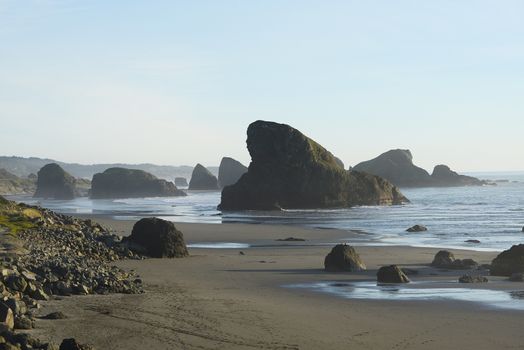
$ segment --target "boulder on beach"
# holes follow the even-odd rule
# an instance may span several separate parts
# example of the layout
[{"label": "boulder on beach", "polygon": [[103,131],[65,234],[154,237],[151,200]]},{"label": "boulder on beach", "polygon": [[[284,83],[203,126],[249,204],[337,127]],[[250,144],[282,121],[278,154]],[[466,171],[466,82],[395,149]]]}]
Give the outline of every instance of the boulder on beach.
[{"label": "boulder on beach", "polygon": [[107,169],[102,173],[98,173],[93,176],[92,185],[90,196],[94,199],[130,198],[149,197],[185,196],[185,192],[178,189],[174,184],[163,179],[159,179],[153,175],[144,171],[135,169],[119,168],[116,167]]},{"label": "boulder on beach", "polygon": [[14,316],[13,312],[9,306],[2,302],[0,302],[0,332],[9,331],[9,330],[13,330],[14,326]]},{"label": "boulder on beach", "polygon": [[248,168],[239,162],[232,158],[228,157],[223,157],[220,164],[219,168],[218,181],[220,188],[231,185],[235,184],[239,180],[242,175],[248,171]]},{"label": "boulder on beach", "polygon": [[373,159],[359,163],[352,169],[359,171],[361,171],[380,176],[388,180],[397,186],[404,187],[417,187],[430,186],[432,181],[429,173],[425,170],[413,164],[413,157],[410,151],[411,150],[395,149],[386,152]]},{"label": "boulder on beach", "polygon": [[518,245],[514,245],[508,250],[501,252],[492,262],[490,271],[491,275],[500,276],[510,276],[515,273],[519,273],[524,272],[524,244],[520,244]]},{"label": "boulder on beach", "polygon": [[123,242],[128,245],[130,249],[151,257],[158,258],[178,258],[188,256],[187,248],[181,231],[177,230],[175,226],[172,222],[157,218],[144,218],[134,224],[131,235],[123,239]]},{"label": "boulder on beach", "polygon": [[381,205],[400,204],[408,201],[396,187],[386,180],[376,176],[355,171],[346,171],[337,162],[334,156],[320,145],[297,130],[287,125],[264,121],[257,121],[249,125],[247,132],[247,147],[252,159],[247,172],[233,185],[227,186],[223,189],[219,210],[267,210],[348,207],[359,205]]},{"label": "boulder on beach", "polygon": [[420,232],[427,231],[427,227],[426,227],[422,225],[418,225],[418,224],[411,227],[406,230],[408,232]]},{"label": "boulder on beach", "polygon": [[448,166],[444,165],[438,165],[434,167],[431,177],[434,186],[450,187],[457,186],[480,186],[486,183],[485,182],[474,177],[469,176],[461,175],[451,170]]},{"label": "boulder on beach", "polygon": [[478,263],[471,259],[456,259],[453,253],[446,250],[440,250],[435,256],[431,264],[431,266],[438,268],[449,269],[455,269],[459,270],[464,269],[473,269],[478,267]]},{"label": "boulder on beach", "polygon": [[459,283],[487,283],[489,278],[482,276],[468,274],[462,275],[464,276],[459,277]]},{"label": "boulder on beach", "polygon": [[365,265],[356,251],[352,246],[345,244],[339,244],[332,248],[331,252],[326,256],[324,262],[324,266],[326,271],[332,272],[349,271],[347,272],[361,271],[366,269]]},{"label": "boulder on beach", "polygon": [[174,181],[175,185],[175,186],[180,187],[187,187],[188,185],[187,179],[184,177],[176,177]]},{"label": "boulder on beach", "polygon": [[377,283],[409,283],[410,281],[406,274],[402,270],[402,269],[395,265],[391,265],[387,266],[382,266],[377,272]]},{"label": "boulder on beach", "polygon": [[206,168],[202,164],[197,164],[193,170],[191,178],[189,184],[189,190],[218,190],[218,181],[216,177]]},{"label": "boulder on beach", "polygon": [[38,172],[37,187],[33,197],[66,200],[74,199],[76,195],[76,190],[75,185],[76,181],[75,178],[66,172],[56,163],[50,163],[41,168]]}]

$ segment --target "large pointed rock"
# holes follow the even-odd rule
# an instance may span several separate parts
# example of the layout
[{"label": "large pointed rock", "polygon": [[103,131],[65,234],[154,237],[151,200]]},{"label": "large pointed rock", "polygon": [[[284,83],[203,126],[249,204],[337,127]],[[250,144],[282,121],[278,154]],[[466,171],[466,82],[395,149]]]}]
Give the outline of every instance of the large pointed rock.
[{"label": "large pointed rock", "polygon": [[33,197],[41,198],[58,199],[67,200],[75,198],[76,194],[76,190],[75,186],[76,180],[71,175],[66,172],[56,163],[50,163],[41,168],[38,172],[37,187]]},{"label": "large pointed rock", "polygon": [[366,269],[365,265],[358,254],[353,247],[346,244],[339,244],[332,248],[331,252],[325,257],[324,264],[325,270],[330,272],[334,272],[349,271],[347,272],[361,271]]},{"label": "large pointed rock", "polygon": [[189,185],[188,190],[218,190],[218,181],[216,177],[206,168],[202,164],[197,164],[193,170],[191,179]]},{"label": "large pointed rock", "polygon": [[239,162],[232,158],[227,157],[223,157],[220,164],[219,169],[218,181],[221,188],[231,185],[235,184],[239,180],[242,175],[248,171],[248,168]]},{"label": "large pointed rock", "polygon": [[287,125],[264,121],[256,121],[249,126],[247,133],[247,147],[252,159],[248,172],[241,177],[236,184],[224,187],[219,208],[223,210],[273,210],[293,208],[319,208],[348,207],[359,205],[399,204],[407,200],[397,188],[385,179],[372,175],[354,171],[347,171],[342,168],[333,155],[320,145],[297,130]]},{"label": "large pointed rock", "polygon": [[172,222],[157,218],[144,218],[135,223],[130,236],[123,239],[124,243],[128,244],[131,249],[139,252],[145,255],[156,258],[175,258],[184,257],[188,255],[187,249],[182,232],[176,229]]},{"label": "large pointed rock", "polygon": [[179,196],[186,196],[185,192],[178,189],[174,184],[163,179],[159,179],[155,176],[142,170],[122,168],[115,167],[107,169],[102,173],[98,173],[93,176],[91,192],[91,198],[98,199],[154,197]]},{"label": "large pointed rock", "polygon": [[514,245],[508,250],[502,252],[492,261],[490,271],[490,275],[501,276],[510,276],[515,273],[520,273],[524,272],[524,244],[520,244],[518,245]]}]

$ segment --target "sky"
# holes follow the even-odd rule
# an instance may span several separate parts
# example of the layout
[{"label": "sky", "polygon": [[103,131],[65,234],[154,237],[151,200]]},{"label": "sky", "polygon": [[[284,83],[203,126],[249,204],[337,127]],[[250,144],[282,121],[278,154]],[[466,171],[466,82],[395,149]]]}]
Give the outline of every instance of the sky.
[{"label": "sky", "polygon": [[248,165],[250,158],[245,145],[247,125],[259,119],[289,124],[323,145],[350,166],[393,148],[411,149],[416,164],[430,171],[434,165],[444,163],[459,171],[524,171],[524,2],[520,0],[359,1],[293,0],[228,1],[38,0],[0,0],[0,155],[34,156],[87,164],[116,162],[176,165],[218,165],[222,156],[231,156]]}]

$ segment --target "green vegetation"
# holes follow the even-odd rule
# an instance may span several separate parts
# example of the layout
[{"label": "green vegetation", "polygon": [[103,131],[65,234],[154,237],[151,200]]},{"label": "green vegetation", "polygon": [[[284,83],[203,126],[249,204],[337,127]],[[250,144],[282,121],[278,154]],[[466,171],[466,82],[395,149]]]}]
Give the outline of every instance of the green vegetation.
[{"label": "green vegetation", "polygon": [[0,227],[7,228],[10,234],[15,235],[22,230],[31,229],[36,227],[34,220],[43,216],[38,209],[23,207],[7,200],[0,196]]}]

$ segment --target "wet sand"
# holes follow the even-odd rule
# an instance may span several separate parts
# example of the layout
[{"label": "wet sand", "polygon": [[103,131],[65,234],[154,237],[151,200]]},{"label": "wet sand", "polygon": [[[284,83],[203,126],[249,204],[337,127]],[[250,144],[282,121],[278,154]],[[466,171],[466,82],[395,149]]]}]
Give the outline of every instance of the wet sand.
[{"label": "wet sand", "polygon": [[[413,281],[455,281],[461,271],[437,271],[427,266],[438,249],[402,247],[357,247],[357,251],[369,269],[361,273],[327,273],[323,271],[323,259],[332,247],[321,245],[352,237],[350,233],[336,230],[304,229],[298,227],[236,224],[176,224],[184,232],[187,243],[210,242],[234,242],[263,245],[255,248],[239,249],[190,249],[191,257],[183,259],[156,259],[120,261],[118,266],[136,270],[144,281],[147,294],[139,295],[76,296],[48,302],[41,312],[62,311],[70,317],[66,320],[38,320],[35,333],[58,339],[72,336],[103,349],[498,349],[524,347],[523,320],[524,312],[491,308],[481,304],[455,301],[399,301],[346,299],[306,289],[286,288],[285,285],[327,281],[357,282],[375,280],[376,269],[382,265],[395,264],[418,270],[418,275],[411,276]],[[507,282],[500,278],[490,278],[490,284],[462,285],[456,287],[502,289],[524,289],[524,284]],[[489,263],[496,253],[453,250],[458,258],[473,258],[481,263]],[[118,234],[129,234],[133,222],[107,220],[99,217],[100,222],[114,228]],[[306,242],[278,242],[274,240],[291,236],[305,238]]]}]

